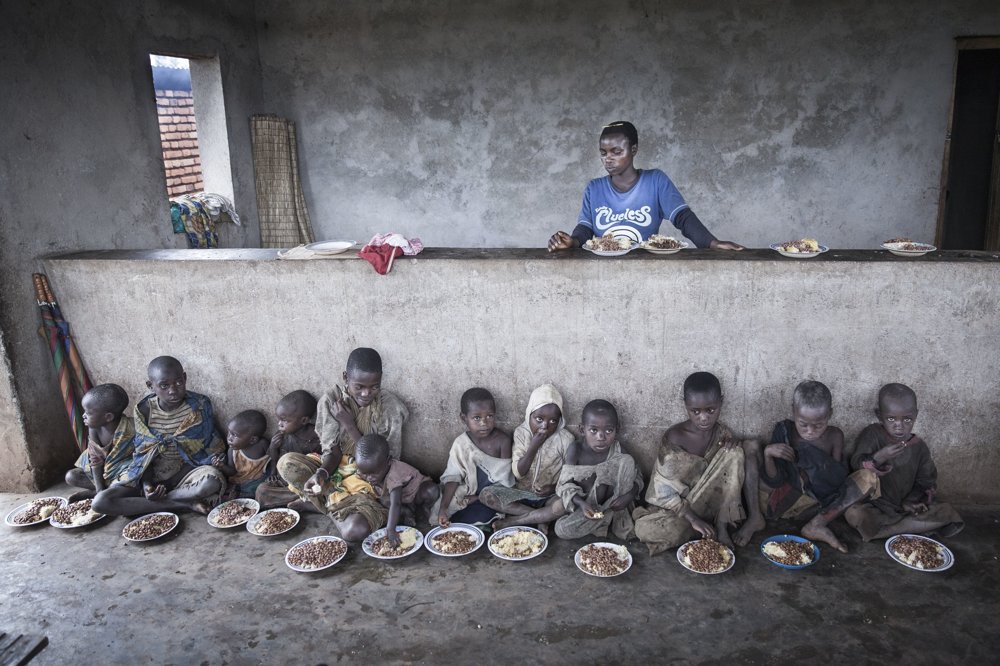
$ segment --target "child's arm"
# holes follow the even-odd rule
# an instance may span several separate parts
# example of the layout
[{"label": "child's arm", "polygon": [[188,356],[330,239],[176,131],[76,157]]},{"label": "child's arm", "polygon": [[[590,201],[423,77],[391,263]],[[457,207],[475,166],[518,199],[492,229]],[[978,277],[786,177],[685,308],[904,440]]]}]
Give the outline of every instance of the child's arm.
[{"label": "child's arm", "polygon": [[936,488],[936,467],[925,445],[921,442],[923,449],[920,453],[917,472],[913,488],[902,504],[903,509],[916,514],[922,513],[928,510],[934,499]]},{"label": "child's arm", "polygon": [[342,452],[339,445],[333,444],[330,449],[323,453],[321,465],[319,469],[307,480],[303,486],[303,491],[308,494],[317,495],[321,493],[323,486],[338,467],[342,458]]},{"label": "child's arm", "polygon": [[548,438],[553,434],[544,430],[540,430],[537,434],[532,435],[527,445],[516,462],[516,477],[521,478],[527,475],[531,467],[538,452]]},{"label": "child's arm", "polygon": [[508,459],[512,457],[513,440],[510,434],[503,430],[496,428],[497,432],[500,433],[503,438],[500,445],[500,459]]},{"label": "child's arm", "polygon": [[154,500],[162,498],[166,493],[166,487],[162,484],[154,484],[152,480],[152,465],[146,471],[141,478],[141,482],[145,498],[149,500]]},{"label": "child's arm", "polygon": [[90,464],[92,481],[95,487],[95,492],[100,492],[105,489],[104,478],[104,470],[106,458],[106,451],[99,446],[94,440],[89,440],[87,449],[88,461]]},{"label": "child's arm", "polygon": [[215,467],[227,477],[234,476],[236,473],[233,450],[229,449],[228,453],[217,455],[212,458],[212,465]]},{"label": "child's arm", "polygon": [[838,428],[831,428],[832,442],[831,456],[836,462],[841,463],[843,462],[844,447],[844,436],[842,431]]},{"label": "child's arm", "polygon": [[400,539],[396,532],[396,528],[399,518],[401,507],[402,486],[398,486],[390,491],[389,498],[390,502],[386,530],[386,537],[390,546],[397,547],[400,545]]},{"label": "child's arm", "polygon": [[441,527],[449,527],[448,514],[448,509],[459,485],[458,481],[444,483],[441,497],[441,501],[438,516],[438,522]]}]

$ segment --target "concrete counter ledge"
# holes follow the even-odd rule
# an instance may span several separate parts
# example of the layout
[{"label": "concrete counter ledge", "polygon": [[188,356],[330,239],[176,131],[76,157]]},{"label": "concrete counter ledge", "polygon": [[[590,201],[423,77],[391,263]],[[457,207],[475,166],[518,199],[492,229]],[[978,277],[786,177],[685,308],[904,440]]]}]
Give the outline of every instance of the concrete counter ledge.
[{"label": "concrete counter ledge", "polygon": [[483,385],[497,395],[500,423],[509,431],[523,420],[527,396],[536,385],[551,381],[564,393],[567,422],[576,424],[585,401],[602,396],[619,406],[626,445],[648,474],[664,429],[685,417],[680,398],[682,380],[696,369],[719,375],[725,390],[724,421],[741,435],[767,437],[776,421],[788,417],[793,386],[807,377],[825,381],[835,396],[834,424],[842,428],[850,445],[872,417],[877,389],[884,383],[901,380],[917,389],[921,407],[916,429],[936,453],[942,496],[965,502],[999,502],[1000,364],[1000,256],[983,252],[938,252],[919,259],[898,258],[884,251],[833,250],[812,260],[787,259],[768,249],[736,253],[693,249],[664,257],[638,251],[620,258],[603,258],[579,251],[550,255],[543,249],[427,249],[418,258],[398,258],[390,275],[380,276],[361,260],[277,261],[272,249],[83,252],[46,258],[43,264],[94,381],[121,383],[135,401],[143,394],[146,362],[160,354],[176,355],[186,365],[189,389],[210,395],[223,422],[240,410],[256,407],[270,416],[280,396],[299,387],[319,394],[340,379],[348,351],[357,346],[375,346],[385,358],[384,387],[400,395],[412,411],[404,439],[404,458],[433,475],[443,470],[451,441],[461,432],[459,397],[466,388]]},{"label": "concrete counter ledge", "polygon": [[[899,257],[885,250],[834,249],[810,259],[784,257],[769,249],[749,249],[737,252],[700,249],[688,249],[669,255],[657,255],[638,249],[620,257],[601,257],[580,249],[550,254],[545,248],[450,248],[428,247],[415,257],[402,257],[396,260],[427,259],[463,260],[487,259],[515,260],[564,260],[581,259],[599,261],[713,261],[847,262],[875,261],[898,262],[1000,262],[1000,252],[970,251],[936,251],[921,257]],[[277,260],[278,249],[241,248],[236,249],[186,250],[169,249],[161,250],[99,250],[53,255],[45,258],[60,260],[94,260],[229,261],[262,261]],[[350,251],[342,258],[347,258],[354,253]]]}]

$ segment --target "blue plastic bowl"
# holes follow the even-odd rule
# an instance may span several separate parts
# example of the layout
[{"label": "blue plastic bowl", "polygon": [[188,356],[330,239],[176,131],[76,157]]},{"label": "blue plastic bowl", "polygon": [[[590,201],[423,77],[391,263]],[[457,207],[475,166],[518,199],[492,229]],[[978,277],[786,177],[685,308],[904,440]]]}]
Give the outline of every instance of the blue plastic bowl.
[{"label": "blue plastic bowl", "polygon": [[776,562],[768,557],[764,552],[764,548],[768,543],[775,542],[784,542],[793,541],[803,543],[807,543],[811,541],[800,536],[784,534],[785,535],[775,535],[764,540],[761,544],[761,553],[765,560],[774,565],[784,569],[794,570],[806,568],[819,561],[820,557],[820,548],[813,542],[813,560],[809,564],[793,565],[787,565]]}]

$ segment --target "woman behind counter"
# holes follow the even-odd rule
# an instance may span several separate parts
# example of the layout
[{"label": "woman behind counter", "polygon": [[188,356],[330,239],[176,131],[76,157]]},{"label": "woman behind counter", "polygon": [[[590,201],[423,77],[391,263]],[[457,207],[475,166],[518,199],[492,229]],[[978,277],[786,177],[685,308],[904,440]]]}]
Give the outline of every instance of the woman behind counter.
[{"label": "woman behind counter", "polygon": [[658,233],[662,220],[667,219],[699,248],[742,250],[743,246],[733,242],[718,240],[701,222],[687,204],[668,176],[659,169],[636,169],[633,162],[638,148],[638,133],[633,123],[619,120],[604,127],[599,140],[600,155],[608,176],[592,180],[586,188],[577,225],[571,235],[559,230],[550,238],[547,249],[551,252],[580,247],[593,236],[602,236],[609,233],[615,236],[625,236],[637,243],[646,240],[653,234]]}]

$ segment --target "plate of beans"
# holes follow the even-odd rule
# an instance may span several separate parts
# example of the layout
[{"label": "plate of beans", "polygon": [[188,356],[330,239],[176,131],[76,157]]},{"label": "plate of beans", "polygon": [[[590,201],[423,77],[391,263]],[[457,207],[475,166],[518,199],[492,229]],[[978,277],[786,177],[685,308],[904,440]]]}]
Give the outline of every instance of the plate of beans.
[{"label": "plate of beans", "polygon": [[309,538],[299,542],[286,553],[285,560],[286,565],[294,571],[308,573],[323,570],[333,566],[343,559],[349,549],[345,540],[335,536],[324,535]]},{"label": "plate of beans", "polygon": [[175,514],[170,512],[158,512],[143,516],[132,521],[124,526],[122,534],[127,541],[134,542],[147,542],[163,537],[177,527],[180,518]]}]

